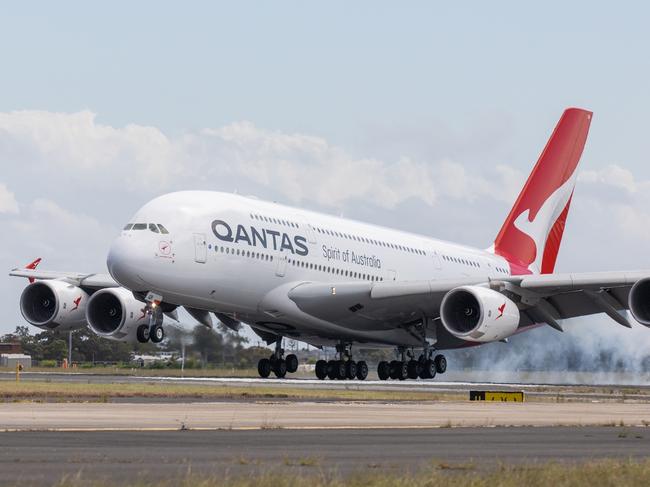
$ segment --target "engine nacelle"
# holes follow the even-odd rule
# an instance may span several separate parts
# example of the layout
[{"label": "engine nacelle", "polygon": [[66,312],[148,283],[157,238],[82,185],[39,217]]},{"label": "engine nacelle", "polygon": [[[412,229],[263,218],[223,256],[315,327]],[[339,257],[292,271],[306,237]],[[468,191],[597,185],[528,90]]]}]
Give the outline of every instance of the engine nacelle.
[{"label": "engine nacelle", "polygon": [[135,299],[131,292],[123,288],[105,288],[94,293],[89,300],[86,310],[86,319],[91,329],[99,336],[116,341],[131,342],[136,340],[136,329],[140,325],[148,323],[144,310],[145,304]]},{"label": "engine nacelle", "polygon": [[441,320],[446,330],[455,337],[472,342],[489,342],[501,340],[510,336],[515,333],[519,325],[520,313],[515,303],[500,293],[491,289],[477,286],[462,286],[449,291],[442,300],[440,311]]},{"label": "engine nacelle", "polygon": [[628,305],[631,313],[635,320],[645,326],[650,327],[650,279],[646,278],[638,281],[631,288],[628,299]]},{"label": "engine nacelle", "polygon": [[39,328],[64,331],[76,329],[84,327],[86,323],[85,312],[89,297],[85,291],[78,287],[60,280],[43,280],[31,283],[23,291],[20,298],[20,310],[26,321]]}]

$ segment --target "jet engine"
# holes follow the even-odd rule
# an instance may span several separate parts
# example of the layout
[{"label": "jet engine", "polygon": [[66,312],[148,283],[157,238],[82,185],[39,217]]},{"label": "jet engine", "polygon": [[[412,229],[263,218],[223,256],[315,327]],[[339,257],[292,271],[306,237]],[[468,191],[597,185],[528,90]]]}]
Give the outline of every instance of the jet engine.
[{"label": "jet engine", "polygon": [[85,311],[89,296],[85,291],[78,287],[61,280],[43,280],[31,283],[23,291],[20,298],[20,310],[26,321],[35,326],[44,329],[66,331],[81,328],[86,325]]},{"label": "jet engine", "polygon": [[628,299],[628,303],[630,311],[635,320],[647,327],[650,327],[650,279],[646,278],[638,281],[631,288]]},{"label": "jet engine", "polygon": [[135,299],[131,292],[123,288],[105,288],[94,293],[88,303],[86,310],[86,318],[91,330],[102,337],[117,341],[132,342],[136,340],[136,330],[139,325],[148,323],[144,310],[145,304]]},{"label": "jet engine", "polygon": [[455,337],[472,342],[490,342],[505,339],[516,332],[521,315],[515,303],[500,293],[491,289],[477,286],[462,286],[449,291],[442,300],[440,311],[441,321],[446,330]]}]

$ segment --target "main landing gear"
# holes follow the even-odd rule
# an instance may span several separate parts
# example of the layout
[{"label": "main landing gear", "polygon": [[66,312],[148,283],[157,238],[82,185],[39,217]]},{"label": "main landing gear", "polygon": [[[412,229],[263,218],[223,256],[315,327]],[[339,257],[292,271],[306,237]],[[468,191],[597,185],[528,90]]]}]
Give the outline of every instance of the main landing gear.
[{"label": "main landing gear", "polygon": [[[444,355],[440,354],[431,359],[433,350],[424,350],[422,354],[415,360],[413,352],[406,352],[402,349],[398,351],[401,355],[401,360],[394,360],[390,362],[384,361],[379,362],[377,369],[377,373],[380,380],[386,380],[390,379],[397,380],[415,379],[419,378],[424,379],[431,379],[435,377],[437,373],[443,374],[446,370],[447,366],[447,361]],[[409,360],[405,360],[408,355]]]},{"label": "main landing gear", "polygon": [[162,325],[163,319],[163,311],[160,305],[161,297],[147,295],[145,307],[143,311],[148,319],[148,324],[143,324],[137,327],[136,332],[136,338],[141,343],[146,343],[150,341],[154,343],[159,343],[163,341],[165,336]]},{"label": "main landing gear", "polygon": [[282,349],[282,338],[278,338],[275,345],[275,350],[269,359],[264,358],[259,360],[258,365],[258,374],[263,378],[268,378],[272,371],[277,378],[284,378],[287,373],[293,373],[297,371],[299,363],[296,354],[289,354],[284,359],[284,349]]},{"label": "main landing gear", "polygon": [[339,360],[332,360],[328,361],[322,360],[317,361],[315,368],[316,377],[320,380],[327,378],[334,380],[342,380],[351,379],[365,380],[368,375],[368,364],[364,361],[355,362],[352,358],[350,345],[341,344],[337,346],[337,351],[339,355]]}]

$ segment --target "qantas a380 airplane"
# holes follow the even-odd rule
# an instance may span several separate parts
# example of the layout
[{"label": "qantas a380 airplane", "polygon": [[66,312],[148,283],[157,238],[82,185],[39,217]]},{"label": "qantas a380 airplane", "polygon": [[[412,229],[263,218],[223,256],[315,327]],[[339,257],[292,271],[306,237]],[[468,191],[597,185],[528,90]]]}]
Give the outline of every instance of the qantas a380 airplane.
[{"label": "qantas a380 airplane", "polygon": [[232,194],[202,191],[175,192],[155,198],[139,210],[112,244],[107,259],[109,275],[38,271],[33,264],[10,274],[35,280],[23,291],[20,301],[21,313],[30,324],[49,329],[67,329],[88,325],[100,336],[118,340],[162,341],[164,315],[174,318],[180,305],[202,324],[212,326],[211,313],[235,331],[244,322],[269,344],[275,343],[274,354],[258,363],[259,375],[283,377],[298,367],[296,355],[284,355],[281,338],[288,337],[317,346],[336,346],[340,360],[318,361],[315,372],[318,379],[366,379],[368,364],[353,361],[353,347],[395,347],[399,360],[378,363],[379,379],[432,378],[446,369],[446,359],[438,351],[504,340],[514,334],[544,323],[562,332],[561,320],[603,312],[620,325],[630,327],[626,310],[640,323],[650,327],[650,272],[621,272],[553,274],[576,179],[578,163],[585,144],[592,115],[588,110],[566,109],[490,249],[483,250]]}]

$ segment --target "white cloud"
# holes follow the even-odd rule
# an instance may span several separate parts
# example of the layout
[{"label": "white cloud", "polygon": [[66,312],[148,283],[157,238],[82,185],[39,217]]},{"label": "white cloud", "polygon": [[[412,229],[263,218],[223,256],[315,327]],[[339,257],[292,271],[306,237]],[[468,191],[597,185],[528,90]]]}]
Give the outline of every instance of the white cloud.
[{"label": "white cloud", "polygon": [[15,214],[19,212],[18,204],[13,193],[9,190],[5,184],[0,183],[0,213]]},{"label": "white cloud", "polygon": [[615,164],[611,164],[603,168],[595,170],[586,170],[581,172],[579,176],[579,180],[586,183],[601,184],[621,189],[631,193],[634,193],[644,188],[647,189],[649,182],[645,181],[636,181],[632,172],[627,169]]},{"label": "white cloud", "polygon": [[384,208],[392,208],[410,199],[417,199],[432,207],[438,194],[458,200],[472,201],[484,197],[500,200],[509,191],[495,190],[491,180],[497,179],[508,185],[514,171],[500,165],[489,174],[467,173],[463,165],[450,160],[422,161],[403,156],[391,161],[365,157],[357,157],[319,137],[301,134],[289,134],[261,129],[249,122],[238,122],[219,128],[211,128],[170,137],[157,128],[132,124],[119,129],[98,123],[94,114],[87,111],[66,114],[37,111],[0,113],[0,142],[8,149],[0,157],[10,163],[23,166],[51,181],[71,179],[77,183],[112,190],[117,187],[132,192],[151,194],[206,185],[221,190],[225,180],[267,188],[293,203],[311,202],[324,207],[342,209],[348,201],[362,200]]}]

